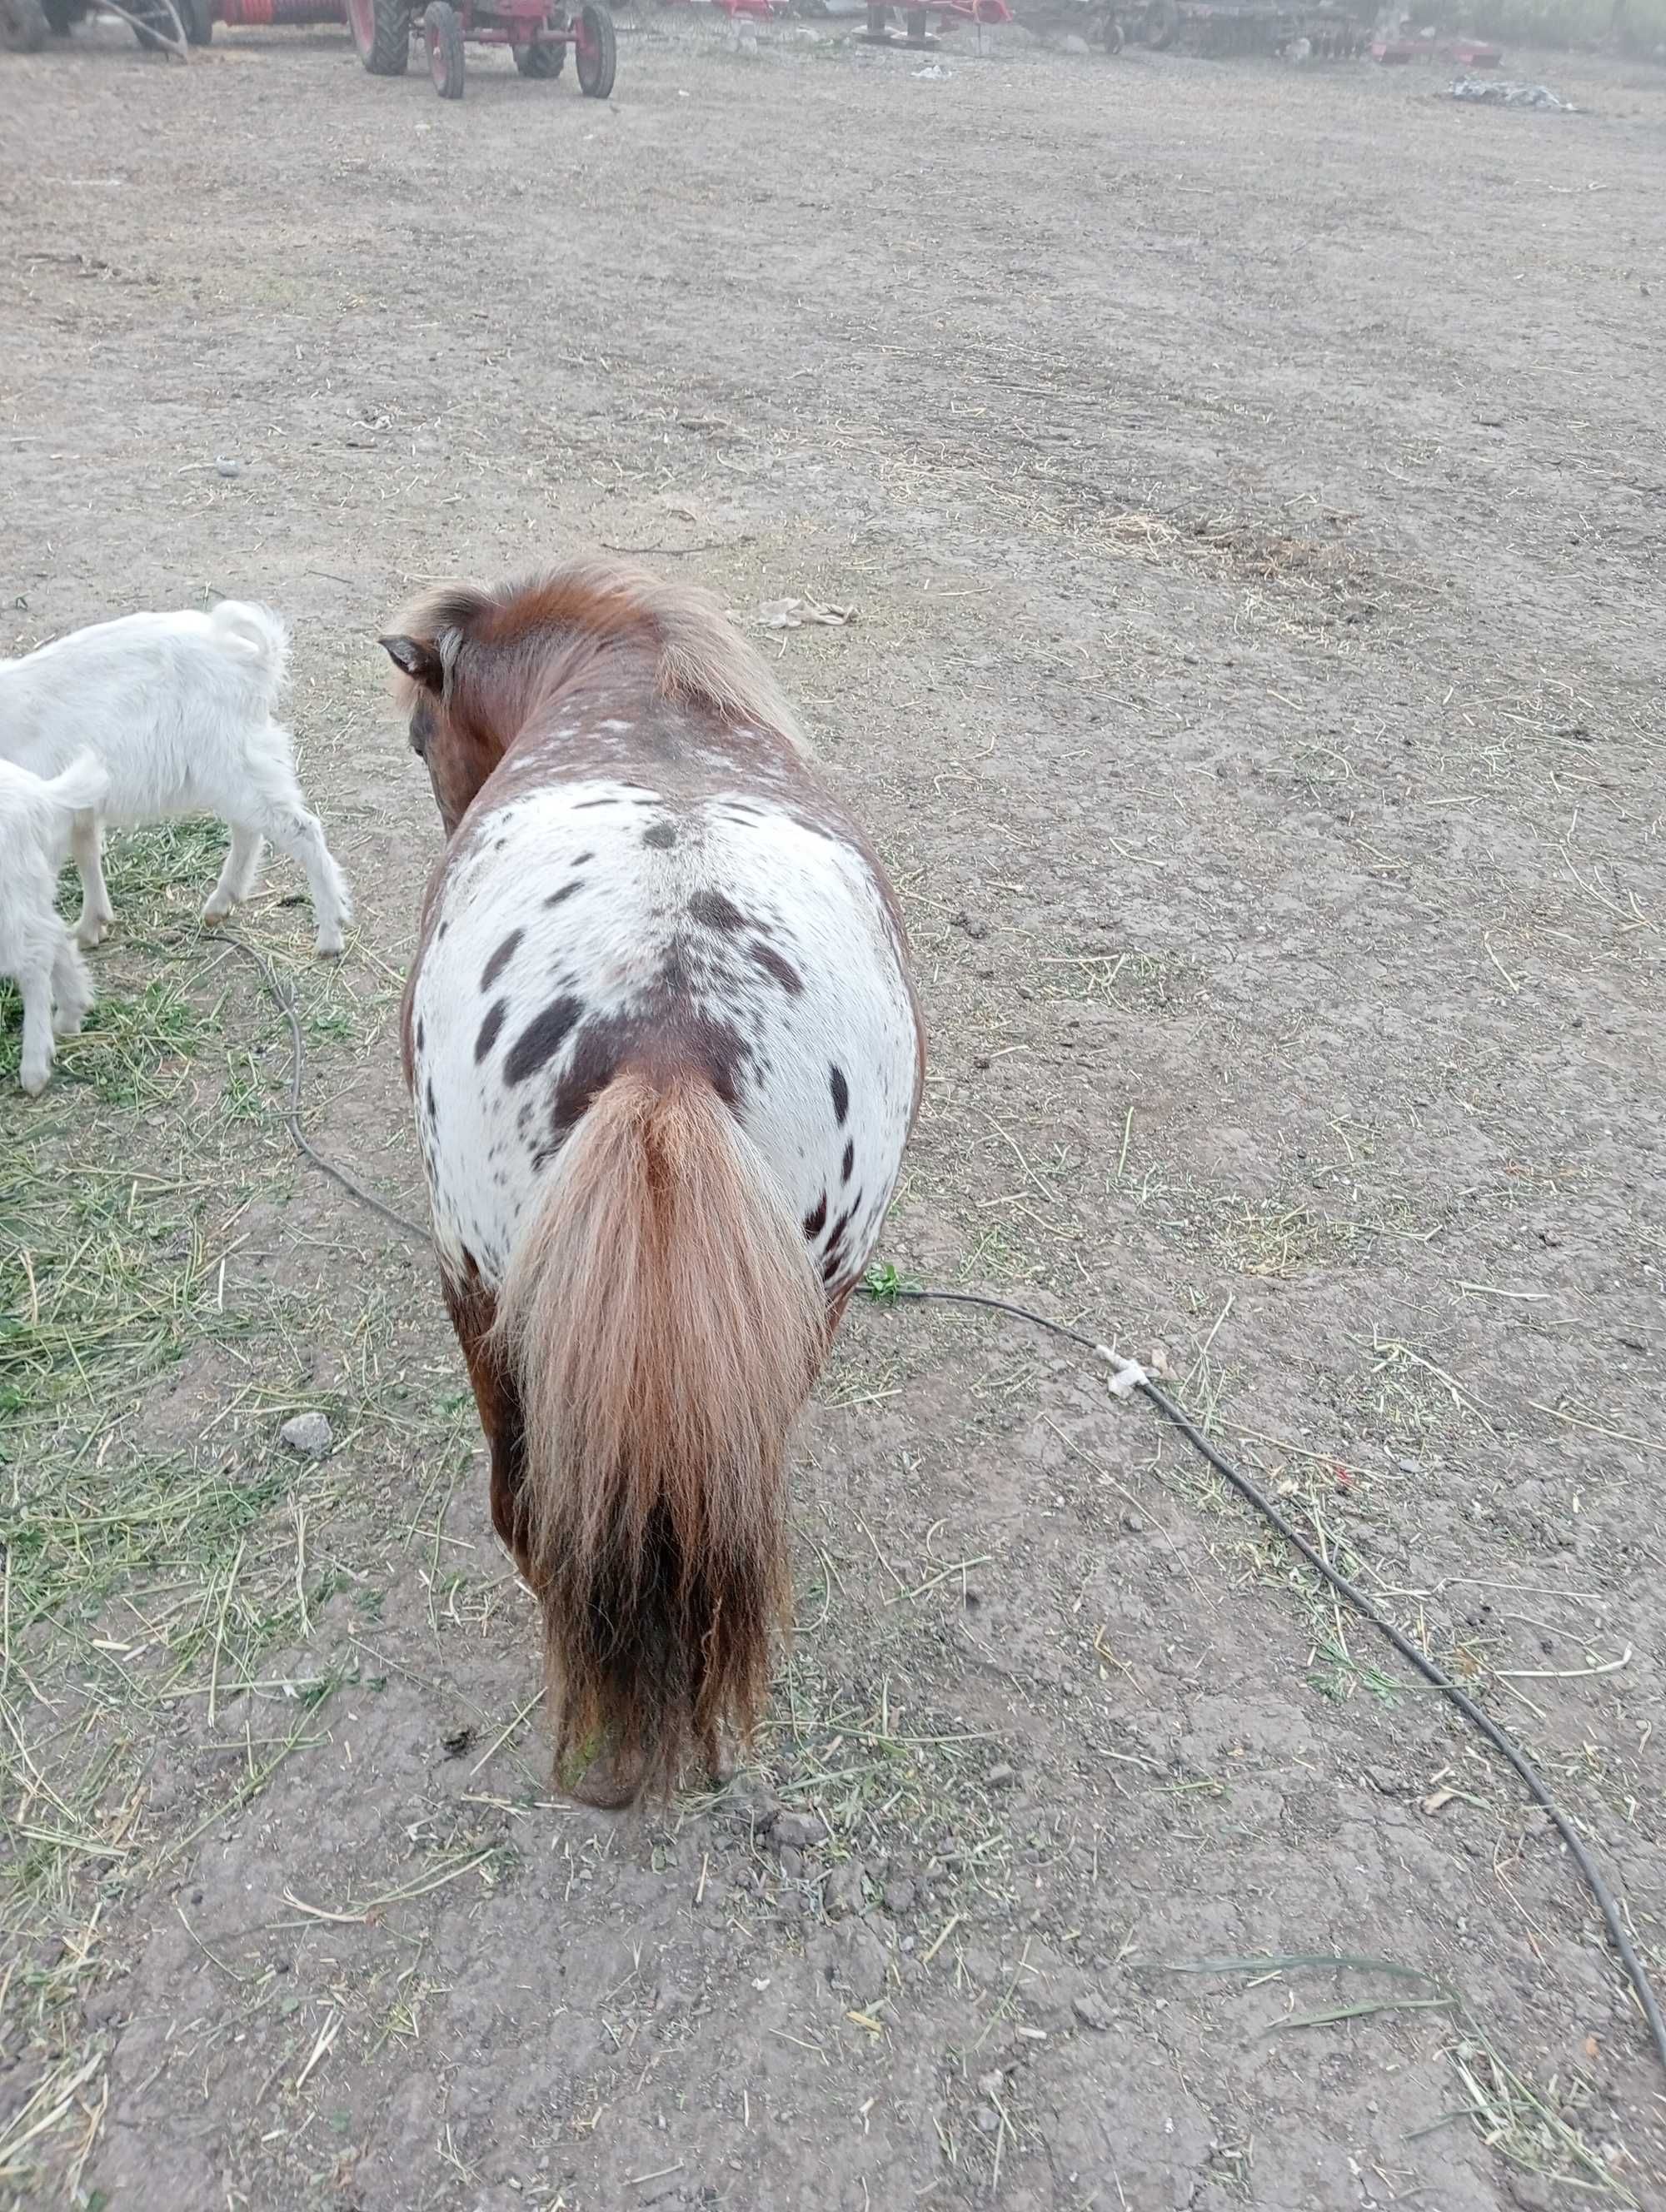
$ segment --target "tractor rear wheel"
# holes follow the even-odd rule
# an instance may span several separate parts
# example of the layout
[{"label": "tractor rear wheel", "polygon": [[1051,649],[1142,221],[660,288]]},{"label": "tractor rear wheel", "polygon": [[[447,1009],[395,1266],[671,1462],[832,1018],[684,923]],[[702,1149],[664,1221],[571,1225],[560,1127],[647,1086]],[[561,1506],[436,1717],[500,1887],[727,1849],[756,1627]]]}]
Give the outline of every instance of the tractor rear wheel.
[{"label": "tractor rear wheel", "polygon": [[449,0],[430,0],[423,19],[430,78],[439,96],[456,100],[463,97],[465,84],[465,55],[461,18]]},{"label": "tractor rear wheel", "polygon": [[0,40],[9,51],[33,54],[46,46],[52,29],[40,0],[0,0]]},{"label": "tractor rear wheel", "polygon": [[553,79],[560,76],[564,67],[566,51],[565,44],[540,40],[511,47],[516,68],[524,77],[538,79]]},{"label": "tractor rear wheel", "polygon": [[205,47],[211,43],[214,26],[212,0],[174,0],[188,45],[196,47]]},{"label": "tractor rear wheel", "polygon": [[347,0],[346,12],[354,44],[365,70],[372,74],[390,76],[404,74],[408,64],[411,17],[404,0]]},{"label": "tractor rear wheel", "polygon": [[586,97],[606,100],[614,87],[617,62],[616,33],[611,14],[600,0],[586,0],[575,22],[576,70],[581,88]]}]

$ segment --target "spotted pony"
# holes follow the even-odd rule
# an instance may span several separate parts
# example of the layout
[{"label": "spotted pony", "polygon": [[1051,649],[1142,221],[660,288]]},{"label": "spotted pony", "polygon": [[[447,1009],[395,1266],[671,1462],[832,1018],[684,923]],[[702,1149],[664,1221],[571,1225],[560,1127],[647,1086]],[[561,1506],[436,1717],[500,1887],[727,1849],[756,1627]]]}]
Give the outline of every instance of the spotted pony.
[{"label": "spotted pony", "polygon": [[489,1448],[494,1522],[543,1609],[559,1773],[602,1803],[673,1784],[691,1745],[717,1770],[726,1727],[749,1733],[767,1690],[773,1643],[790,1609],[784,1490],[790,1433],[878,1237],[921,1096],[923,1038],[895,895],[862,835],[813,768],[793,714],[760,659],[708,595],[599,560],[516,587],[437,591],[382,641],[399,671],[413,747],[427,765],[448,843],[428,890],[404,1011],[404,1041],[446,1291]]}]

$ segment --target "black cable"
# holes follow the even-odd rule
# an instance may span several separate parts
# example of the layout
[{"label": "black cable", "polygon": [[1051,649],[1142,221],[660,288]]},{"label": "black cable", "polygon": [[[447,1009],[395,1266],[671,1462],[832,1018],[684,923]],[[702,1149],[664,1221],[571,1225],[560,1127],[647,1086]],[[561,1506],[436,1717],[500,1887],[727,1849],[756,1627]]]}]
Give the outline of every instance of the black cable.
[{"label": "black cable", "polygon": [[432,1245],[432,1232],[387,1206],[347,1172],[318,1152],[307,1138],[301,1122],[301,1100],[306,1066],[305,1043],[293,994],[283,988],[271,967],[259,952],[236,935],[222,930],[215,933],[219,942],[246,957],[257,969],[270,995],[288,1020],[292,1042],[292,1063],[286,1125],[297,1148],[319,1170],[402,1233]]},{"label": "black cable", "polygon": [[[1584,1844],[1523,1752],[1469,1695],[1377,1608],[1363,1590],[1334,1566],[1261,1489],[1220,1454],[1181,1408],[1140,1368],[1134,1385],[1175,1425],[1197,1451],[1422,1676],[1450,1698],[1467,1720],[1508,1763],[1560,1834],[1590,1891],[1641,2008],[1657,2059],[1666,2069],[1666,2022],[1645,1967],[1622,1923],[1618,1905]],[[980,1294],[888,1286],[873,1295],[882,1304],[900,1298],[974,1305],[1006,1313],[1041,1327],[1121,1365],[1110,1349],[1076,1329],[1012,1303]]]},{"label": "black cable", "polygon": [[[1186,1414],[1135,1363],[1122,1361],[1110,1347],[1075,1328],[1010,1301],[979,1293],[887,1285],[869,1292],[879,1304],[905,1299],[974,1306],[1017,1317],[1074,1343],[1114,1367],[1134,1372],[1134,1383],[1199,1453],[1422,1676],[1442,1692],[1513,1769],[1563,1839],[1590,1891],[1642,2010],[1657,2059],[1666,2070],[1666,2023],[1645,1970],[1622,1923],[1616,1902],[1583,1842],[1524,1753],[1458,1684],[1402,1632],[1353,1582],[1338,1571],[1256,1485],[1224,1458]],[[432,1246],[431,1232],[390,1207],[313,1147],[301,1125],[300,1110],[306,1063],[305,1044],[295,1000],[257,950],[230,933],[220,932],[219,941],[250,959],[290,1026],[292,1060],[287,1127],[298,1149],[322,1172],[399,1231]]]}]

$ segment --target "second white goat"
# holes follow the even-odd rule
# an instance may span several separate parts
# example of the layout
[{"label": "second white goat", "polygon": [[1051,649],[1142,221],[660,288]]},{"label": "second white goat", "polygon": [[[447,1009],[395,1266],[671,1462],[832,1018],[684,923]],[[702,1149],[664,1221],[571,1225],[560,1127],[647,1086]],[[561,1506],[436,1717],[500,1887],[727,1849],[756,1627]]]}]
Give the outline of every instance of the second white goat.
[{"label": "second white goat", "polygon": [[290,735],[272,715],[288,669],[289,635],[281,617],[260,605],[225,600],[209,611],[145,612],[79,629],[14,661],[0,661],[0,757],[50,779],[90,750],[108,776],[106,799],[76,817],[70,848],[82,882],[83,902],[75,935],[83,947],[97,945],[114,919],[101,862],[102,828],[209,812],[230,826],[230,850],[203,915],[209,922],[223,919],[252,891],[264,839],[304,868],[314,912],[318,953],[339,955],[351,904],[347,885],[296,781]]}]

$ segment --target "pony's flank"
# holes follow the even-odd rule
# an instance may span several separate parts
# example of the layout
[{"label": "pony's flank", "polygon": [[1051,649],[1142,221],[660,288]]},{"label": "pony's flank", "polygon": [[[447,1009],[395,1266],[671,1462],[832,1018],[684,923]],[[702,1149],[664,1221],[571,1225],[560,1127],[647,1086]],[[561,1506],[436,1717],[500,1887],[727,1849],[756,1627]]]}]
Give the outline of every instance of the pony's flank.
[{"label": "pony's flank", "polygon": [[[796,715],[760,656],[739,631],[715,596],[697,587],[664,580],[630,564],[595,556],[526,582],[488,591],[459,584],[438,587],[407,609],[397,629],[436,650],[445,669],[447,701],[456,683],[465,682],[477,653],[488,665],[502,653],[530,646],[645,646],[657,653],[657,696],[671,703],[704,708],[728,726],[748,726],[772,733],[806,757],[811,748]],[[408,704],[416,687],[401,678],[400,693]]]}]

